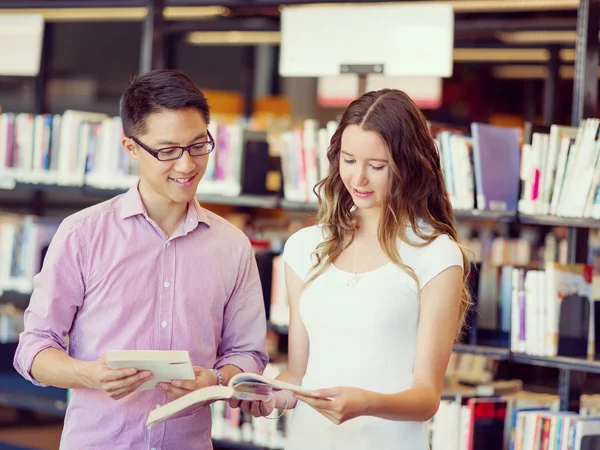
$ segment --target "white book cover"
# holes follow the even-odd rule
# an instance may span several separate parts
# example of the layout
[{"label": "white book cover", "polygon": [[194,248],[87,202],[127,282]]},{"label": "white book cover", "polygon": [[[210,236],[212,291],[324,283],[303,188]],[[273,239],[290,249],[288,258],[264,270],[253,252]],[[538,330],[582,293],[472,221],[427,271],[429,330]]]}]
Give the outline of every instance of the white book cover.
[{"label": "white book cover", "polygon": [[158,383],[165,382],[169,383],[173,380],[195,380],[195,375],[188,351],[180,350],[109,350],[107,353],[107,364],[113,369],[135,368],[139,371],[152,371],[153,377],[138,388],[137,391],[141,391],[154,389]]}]

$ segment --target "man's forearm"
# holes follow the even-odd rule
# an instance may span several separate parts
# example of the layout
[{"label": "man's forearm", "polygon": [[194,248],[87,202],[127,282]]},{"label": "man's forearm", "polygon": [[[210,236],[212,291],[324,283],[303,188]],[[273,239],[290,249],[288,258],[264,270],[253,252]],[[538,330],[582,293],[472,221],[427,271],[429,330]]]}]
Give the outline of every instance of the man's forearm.
[{"label": "man's forearm", "polygon": [[31,369],[31,375],[37,381],[44,384],[61,388],[85,388],[90,387],[86,375],[88,362],[82,361],[72,358],[62,351],[55,348],[46,348],[38,353],[34,359]]}]

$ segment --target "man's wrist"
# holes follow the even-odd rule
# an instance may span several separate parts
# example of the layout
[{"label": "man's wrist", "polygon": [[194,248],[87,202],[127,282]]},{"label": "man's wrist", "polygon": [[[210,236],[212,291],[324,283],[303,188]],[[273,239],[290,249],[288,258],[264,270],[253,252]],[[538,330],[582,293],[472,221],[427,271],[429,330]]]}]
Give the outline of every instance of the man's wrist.
[{"label": "man's wrist", "polygon": [[215,385],[219,386],[222,385],[223,385],[223,375],[219,369],[209,369],[215,376],[216,380]]},{"label": "man's wrist", "polygon": [[85,388],[94,388],[91,384],[89,373],[90,363],[86,361],[72,359],[72,369],[74,376],[75,380],[75,384]]}]

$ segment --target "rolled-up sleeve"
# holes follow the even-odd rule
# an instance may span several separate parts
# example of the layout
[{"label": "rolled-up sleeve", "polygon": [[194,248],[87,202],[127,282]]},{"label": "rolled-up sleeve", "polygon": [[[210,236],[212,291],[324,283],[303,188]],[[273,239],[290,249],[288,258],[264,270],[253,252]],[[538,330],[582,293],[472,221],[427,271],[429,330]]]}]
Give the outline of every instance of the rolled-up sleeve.
[{"label": "rolled-up sleeve", "polygon": [[38,353],[47,348],[51,347],[63,351],[67,350],[66,337],[70,330],[76,313],[83,301],[85,289],[82,263],[84,259],[82,253],[83,247],[82,242],[78,239],[76,225],[63,222],[57,231],[47,251],[41,271],[33,278],[33,291],[29,305],[24,314],[24,330],[20,335],[13,363],[16,370],[26,379],[39,386],[46,386],[31,377],[31,368],[34,360]]},{"label": "rolled-up sleeve", "polygon": [[256,260],[249,242],[244,247],[238,270],[235,287],[225,307],[223,329],[218,359],[215,364],[216,369],[230,364],[239,367],[242,371],[252,373],[262,373],[268,361],[266,349],[266,317],[264,301]]}]

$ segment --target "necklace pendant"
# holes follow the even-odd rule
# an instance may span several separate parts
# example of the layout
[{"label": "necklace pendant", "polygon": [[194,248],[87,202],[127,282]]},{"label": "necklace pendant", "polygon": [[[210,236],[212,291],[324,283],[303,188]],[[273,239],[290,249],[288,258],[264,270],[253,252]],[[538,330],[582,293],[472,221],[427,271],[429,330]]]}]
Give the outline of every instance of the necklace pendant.
[{"label": "necklace pendant", "polygon": [[358,283],[359,282],[359,278],[357,274],[356,274],[348,280],[346,284],[347,284],[347,286],[351,288],[355,287]]}]

